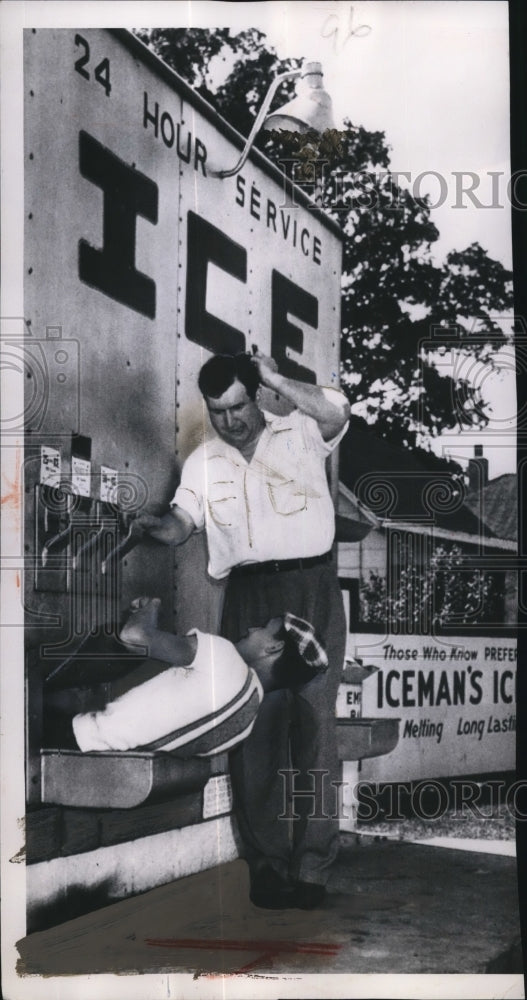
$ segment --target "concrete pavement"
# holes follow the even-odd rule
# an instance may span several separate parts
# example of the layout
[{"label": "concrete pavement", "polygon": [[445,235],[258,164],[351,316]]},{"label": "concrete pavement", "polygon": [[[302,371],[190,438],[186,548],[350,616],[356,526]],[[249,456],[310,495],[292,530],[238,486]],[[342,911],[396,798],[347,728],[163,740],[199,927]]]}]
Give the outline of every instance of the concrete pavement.
[{"label": "concrete pavement", "polygon": [[521,973],[515,858],[445,849],[424,845],[343,835],[341,851],[331,873],[326,902],[315,911],[268,911],[255,908],[248,899],[248,874],[244,861],[238,860],[169,884],[20,940],[19,972],[60,975],[114,972],[275,973],[450,973]]}]

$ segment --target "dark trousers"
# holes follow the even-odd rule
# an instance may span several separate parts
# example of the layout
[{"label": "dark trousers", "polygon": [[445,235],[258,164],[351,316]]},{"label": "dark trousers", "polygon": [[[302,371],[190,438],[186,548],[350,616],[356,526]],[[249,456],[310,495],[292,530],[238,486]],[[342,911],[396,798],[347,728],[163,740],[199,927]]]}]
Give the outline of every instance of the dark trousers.
[{"label": "dark trousers", "polygon": [[[342,672],[345,647],[345,619],[342,598],[334,566],[330,563],[306,569],[232,576],[228,584],[222,622],[222,635],[235,642],[251,627],[265,624],[269,618],[290,612],[311,622],[328,655],[329,669],[299,689],[270,691],[264,698],[250,736],[229,755],[236,817],[251,872],[269,863],[282,877],[289,873],[295,879],[325,884],[338,849],[337,793],[331,782],[339,781],[340,773],[336,743],[335,703]],[[293,792],[308,791],[315,793],[308,796],[294,795],[291,804],[285,794],[292,788]],[[289,769],[289,777],[279,773]],[[296,813],[298,819],[287,819]]]}]

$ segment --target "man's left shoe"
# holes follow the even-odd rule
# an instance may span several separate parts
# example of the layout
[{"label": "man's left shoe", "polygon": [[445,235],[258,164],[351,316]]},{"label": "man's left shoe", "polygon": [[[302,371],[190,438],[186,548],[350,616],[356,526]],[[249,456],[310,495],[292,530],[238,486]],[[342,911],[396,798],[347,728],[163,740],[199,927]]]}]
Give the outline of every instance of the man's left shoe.
[{"label": "man's left shoe", "polygon": [[251,885],[249,897],[254,906],[269,909],[286,909],[296,907],[296,895],[295,888],[288,880],[281,877],[270,865],[266,865],[258,872],[251,875]]},{"label": "man's left shoe", "polygon": [[294,902],[292,905],[296,908],[307,909],[314,909],[322,904],[326,895],[326,891],[325,886],[319,884],[307,882],[298,881],[294,883]]}]

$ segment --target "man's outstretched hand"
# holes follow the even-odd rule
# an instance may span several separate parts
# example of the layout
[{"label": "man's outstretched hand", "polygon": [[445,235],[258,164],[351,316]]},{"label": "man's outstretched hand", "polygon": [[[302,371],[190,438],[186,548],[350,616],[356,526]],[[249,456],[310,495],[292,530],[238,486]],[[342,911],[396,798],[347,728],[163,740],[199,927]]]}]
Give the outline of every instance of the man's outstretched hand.
[{"label": "man's outstretched hand", "polygon": [[195,526],[189,514],[177,506],[173,506],[168,512],[161,517],[145,512],[138,515],[134,522],[133,534],[138,540],[147,535],[165,544],[179,545],[184,543],[194,531]]},{"label": "man's outstretched hand", "polygon": [[132,533],[138,539],[140,539],[146,535],[150,535],[152,532],[159,531],[163,526],[162,518],[155,515],[143,512],[134,519]]}]

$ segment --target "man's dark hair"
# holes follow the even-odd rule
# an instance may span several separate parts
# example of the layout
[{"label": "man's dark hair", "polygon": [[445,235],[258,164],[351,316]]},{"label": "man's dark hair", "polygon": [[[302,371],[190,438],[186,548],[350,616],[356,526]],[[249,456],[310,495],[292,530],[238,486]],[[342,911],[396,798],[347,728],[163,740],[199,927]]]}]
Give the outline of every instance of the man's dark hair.
[{"label": "man's dark hair", "polygon": [[217,398],[224,394],[237,379],[243,384],[250,399],[254,400],[260,383],[258,370],[248,353],[242,353],[235,355],[218,354],[212,357],[203,365],[199,373],[198,384],[203,397]]}]

